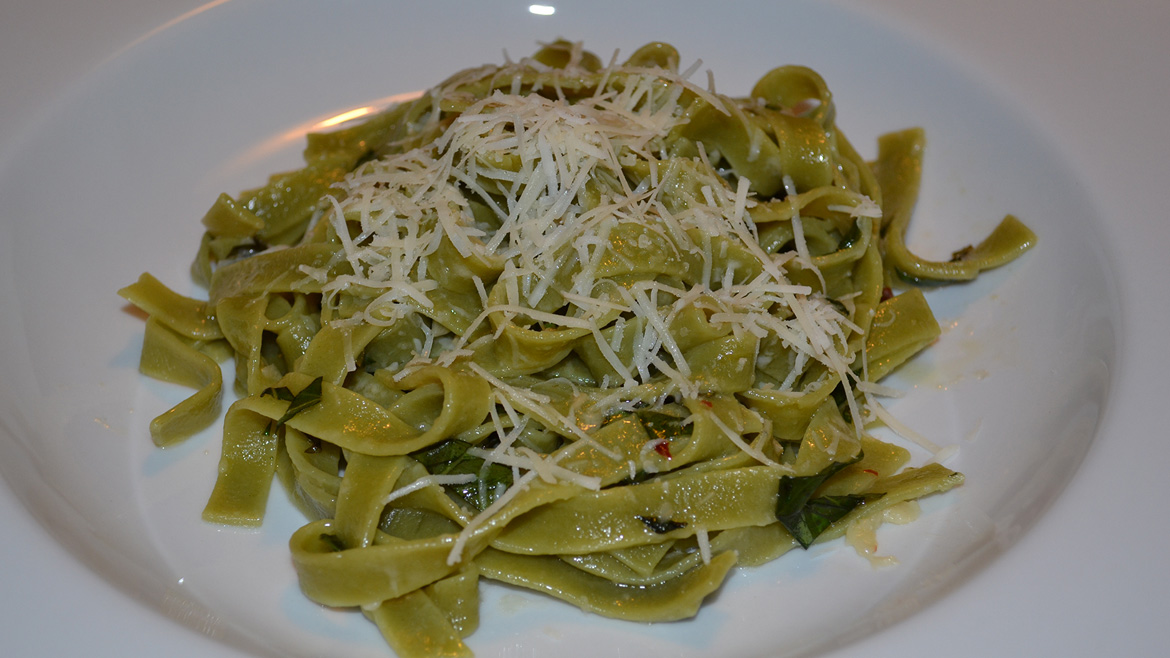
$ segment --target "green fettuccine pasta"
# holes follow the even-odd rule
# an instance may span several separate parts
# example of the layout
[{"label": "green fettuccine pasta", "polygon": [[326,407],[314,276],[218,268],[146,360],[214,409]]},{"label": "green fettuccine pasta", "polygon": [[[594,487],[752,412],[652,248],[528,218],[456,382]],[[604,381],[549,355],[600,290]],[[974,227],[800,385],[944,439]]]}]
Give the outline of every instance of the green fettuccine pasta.
[{"label": "green fettuccine pasta", "polygon": [[920,291],[903,283],[964,280],[1014,259],[1036,241],[1025,225],[1010,216],[979,245],[958,251],[950,263],[929,262],[908,252],[904,238],[919,186],[924,136],[916,129],[882,137],[876,163],[863,160],[838,127],[830,88],[813,70],[793,65],[772,70],[742,99],[716,94],[680,75],[675,48],[655,42],[610,67],[575,43],[555,42],[519,62],[463,70],[415,99],[337,131],[309,135],[304,168],[275,176],[263,187],[214,200],[192,272],[208,289],[206,301],[183,297],[147,275],[120,293],[147,313],[142,372],[199,390],[150,425],[156,444],[170,445],[204,429],[218,417],[223,380],[217,361],[233,357],[239,398],[226,412],[220,468],[204,519],[234,525],[262,524],[271,480],[277,476],[309,520],[289,541],[303,593],[324,605],[361,608],[400,656],[471,655],[463,640],[478,626],[478,582],[487,578],[541,591],[593,612],[642,622],[692,617],[735,565],[760,565],[798,546],[830,540],[894,507],[959,485],[963,476],[937,464],[908,469],[909,451],[869,436],[880,409],[872,385],[938,338],[939,327]]}]

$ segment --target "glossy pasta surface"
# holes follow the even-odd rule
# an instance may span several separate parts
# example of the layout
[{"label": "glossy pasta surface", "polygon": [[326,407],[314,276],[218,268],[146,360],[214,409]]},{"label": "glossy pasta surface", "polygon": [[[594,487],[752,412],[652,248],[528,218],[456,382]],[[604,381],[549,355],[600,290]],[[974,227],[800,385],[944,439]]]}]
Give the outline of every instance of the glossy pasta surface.
[{"label": "glossy pasta surface", "polygon": [[690,618],[735,566],[752,566],[879,522],[885,513],[961,484],[963,476],[936,463],[908,468],[909,452],[865,431],[885,417],[877,381],[938,338],[939,327],[916,284],[964,280],[1016,258],[1036,240],[1017,219],[1008,216],[985,241],[937,264],[910,254],[903,241],[917,194],[925,137],[916,128],[884,136],[873,164],[862,159],[838,128],[832,94],[817,73],[795,65],[773,69],[741,99],[718,95],[690,80],[671,45],[648,43],[623,62],[606,65],[576,44],[554,42],[518,62],[462,70],[417,99],[335,132],[309,135],[304,169],[275,175],[264,187],[214,201],[192,272],[208,289],[207,301],[180,296],[147,274],[119,293],[149,313],[140,368],[149,376],[189,385],[198,392],[151,422],[155,443],[169,446],[207,427],[219,414],[224,381],[217,361],[234,358],[238,399],[227,410],[218,480],[203,515],[209,523],[260,525],[273,477],[278,477],[309,520],[289,541],[301,588],[315,602],[363,611],[399,656],[471,655],[464,640],[478,626],[478,580],[487,578],[544,592],[594,613],[642,622]]}]

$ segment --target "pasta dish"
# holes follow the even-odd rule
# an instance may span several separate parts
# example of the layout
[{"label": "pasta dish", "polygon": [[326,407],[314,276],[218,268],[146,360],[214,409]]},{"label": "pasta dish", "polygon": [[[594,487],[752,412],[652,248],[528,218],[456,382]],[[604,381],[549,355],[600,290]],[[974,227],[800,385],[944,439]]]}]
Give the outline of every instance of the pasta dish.
[{"label": "pasta dish", "polygon": [[893,391],[877,382],[935,340],[940,332],[920,287],[966,279],[1013,260],[1036,241],[1030,230],[1009,215],[981,242],[937,263],[911,254],[903,241],[918,191],[925,136],[916,128],[882,136],[874,162],[864,160],[837,127],[835,103],[824,79],[808,68],[787,65],[767,72],[743,98],[726,97],[680,68],[676,49],[656,42],[608,65],[578,45],[557,40],[524,59],[461,71],[416,99],[335,131],[309,134],[302,169],[275,175],[262,187],[213,202],[192,270],[208,299],[182,297],[148,274],[119,293],[148,313],[140,368],[147,375],[193,387],[197,392],[150,423],[155,443],[168,446],[205,429],[219,417],[224,384],[219,362],[232,359],[239,398],[226,412],[218,478],[203,515],[209,523],[260,525],[275,477],[309,519],[290,539],[291,555],[304,595],[324,605],[360,609],[400,656],[471,655],[463,640],[477,627],[479,581],[486,578],[546,593],[594,613],[640,622],[690,618],[735,567],[763,564],[791,550],[851,534],[860,536],[920,498],[959,486],[964,477],[938,462],[908,468],[910,450],[870,436],[873,425],[899,426],[877,399]]}]

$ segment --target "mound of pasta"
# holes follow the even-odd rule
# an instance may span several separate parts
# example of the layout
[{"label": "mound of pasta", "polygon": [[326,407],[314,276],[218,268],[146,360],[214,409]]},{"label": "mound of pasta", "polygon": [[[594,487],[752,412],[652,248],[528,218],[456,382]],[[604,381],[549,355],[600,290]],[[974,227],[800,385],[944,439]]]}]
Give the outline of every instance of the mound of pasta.
[{"label": "mound of pasta", "polygon": [[886,511],[960,484],[963,476],[937,463],[908,469],[909,450],[871,437],[866,428],[890,419],[875,397],[889,391],[876,382],[939,337],[940,329],[916,284],[963,280],[1011,260],[1035,243],[1035,235],[1010,215],[981,244],[963,249],[947,262],[929,262],[907,251],[903,238],[917,195],[924,140],[920,129],[883,136],[875,163],[865,162],[837,127],[832,95],[815,71],[792,65],[771,70],[741,99],[690,82],[673,47],[655,42],[608,66],[575,44],[558,41],[519,61],[464,70],[413,100],[336,131],[309,135],[304,167],[237,196],[222,195],[207,213],[193,274],[208,290],[207,301],[180,296],[147,274],[119,293],[148,313],[141,363],[143,373],[199,390],[150,424],[154,441],[164,447],[200,431],[218,418],[223,384],[218,360],[234,358],[238,398],[226,413],[218,479],[203,515],[207,522],[260,525],[274,476],[310,519],[289,541],[303,593],[320,604],[361,609],[400,656],[471,655],[462,639],[477,627],[477,582],[485,578],[544,592],[592,612],[640,622],[690,618],[736,565],[757,565],[881,519]]}]

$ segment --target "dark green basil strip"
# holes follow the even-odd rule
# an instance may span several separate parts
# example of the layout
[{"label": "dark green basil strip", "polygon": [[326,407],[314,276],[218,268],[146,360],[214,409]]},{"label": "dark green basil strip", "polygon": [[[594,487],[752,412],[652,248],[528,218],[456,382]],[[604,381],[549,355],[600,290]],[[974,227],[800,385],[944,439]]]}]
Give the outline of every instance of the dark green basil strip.
[{"label": "dark green basil strip", "polygon": [[653,410],[640,410],[633,412],[641,421],[648,434],[655,439],[670,439],[690,435],[693,430],[692,424],[684,424],[685,417],[678,416]]},{"label": "dark green basil strip", "polygon": [[443,467],[449,468],[462,459],[474,459],[465,456],[471,444],[467,442],[455,439],[449,439],[409,455],[422,464],[430,472],[434,474],[444,474],[450,472]]},{"label": "dark green basil strip", "polygon": [[847,466],[860,460],[863,456],[860,452],[855,458],[847,462],[834,462],[815,475],[798,477],[781,477],[779,481],[776,518],[805,549],[832,523],[845,515],[865,499],[861,496],[824,496],[813,499],[814,492],[829,478]]},{"label": "dark green basil strip", "polygon": [[301,412],[321,402],[323,377],[318,377],[298,393],[294,394],[286,387],[270,387],[261,392],[260,396],[271,395],[282,401],[286,401],[290,403],[284,415],[276,421],[276,427],[281,426]]},{"label": "dark green basil strip", "polygon": [[[469,483],[454,485],[448,485],[448,489],[472,506],[481,511],[485,509],[497,500],[499,496],[513,484],[512,470],[508,467],[497,463],[490,464],[485,474],[482,468],[483,460],[477,458],[475,463],[469,460],[458,467],[448,472],[452,474],[462,474],[466,473],[477,475],[478,479]],[[482,482],[482,496],[480,484]]]},{"label": "dark green basil strip", "polygon": [[686,523],[668,519],[664,520],[654,516],[649,516],[637,515],[636,517],[646,525],[649,529],[658,534],[665,534],[678,529],[685,527]]},{"label": "dark green basil strip", "polygon": [[459,474],[471,474],[477,476],[476,480],[463,484],[447,485],[447,490],[477,509],[482,510],[491,505],[498,497],[499,493],[513,484],[513,474],[511,468],[494,462],[484,469],[485,459],[465,454],[472,447],[470,443],[455,439],[448,439],[430,447],[410,454],[413,458],[420,462],[430,473],[438,475]]},{"label": "dark green basil strip", "polygon": [[865,496],[853,495],[823,496],[809,500],[806,504],[796,515],[780,520],[802,547],[807,549],[817,537],[833,523],[846,515],[865,500]]}]

